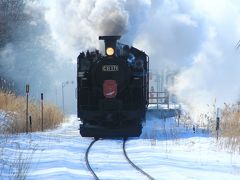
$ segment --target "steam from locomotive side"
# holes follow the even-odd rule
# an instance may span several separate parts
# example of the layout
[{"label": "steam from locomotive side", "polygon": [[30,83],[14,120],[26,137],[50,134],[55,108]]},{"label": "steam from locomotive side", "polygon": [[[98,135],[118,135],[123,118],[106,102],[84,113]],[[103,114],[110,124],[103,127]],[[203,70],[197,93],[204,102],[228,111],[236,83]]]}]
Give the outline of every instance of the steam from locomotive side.
[{"label": "steam from locomotive side", "polygon": [[[177,94],[179,99],[192,107],[192,110],[201,111],[207,108],[206,104],[213,104],[215,97],[219,103],[236,101],[239,95],[239,87],[237,77],[239,73],[235,67],[239,67],[239,62],[234,51],[234,43],[239,40],[238,25],[227,19],[238,19],[239,15],[237,8],[237,2],[220,1],[222,2],[213,1],[207,6],[208,2],[190,1],[168,1],[162,0],[152,1],[148,0],[136,1],[96,1],[76,1],[72,0],[69,4],[62,0],[61,7],[65,7],[70,15],[62,17],[62,25],[54,26],[57,30],[64,25],[66,30],[55,38],[66,47],[67,51],[74,49],[71,58],[74,61],[80,50],[99,48],[103,44],[99,44],[97,40],[98,35],[104,35],[105,27],[109,27],[116,22],[110,18],[108,21],[102,22],[104,16],[108,20],[109,11],[114,11],[114,14],[120,14],[122,24],[117,27],[123,27],[120,32],[125,33],[122,37],[122,41],[145,50],[151,59],[150,68],[154,68],[160,71],[164,69],[173,70],[179,72],[176,78],[176,84],[170,88],[173,92]],[[219,4],[219,9],[214,8],[214,4]],[[49,22],[50,25],[57,17],[57,15]],[[101,10],[102,6],[106,8],[106,11]],[[230,83],[234,83],[234,88],[228,88],[233,86]],[[226,25],[233,28],[226,29]],[[72,33],[71,29],[78,29]],[[67,34],[62,38],[61,34]],[[215,71],[219,72],[217,77]],[[70,53],[64,53],[66,56]],[[223,67],[234,67],[232,68],[225,68]]]}]

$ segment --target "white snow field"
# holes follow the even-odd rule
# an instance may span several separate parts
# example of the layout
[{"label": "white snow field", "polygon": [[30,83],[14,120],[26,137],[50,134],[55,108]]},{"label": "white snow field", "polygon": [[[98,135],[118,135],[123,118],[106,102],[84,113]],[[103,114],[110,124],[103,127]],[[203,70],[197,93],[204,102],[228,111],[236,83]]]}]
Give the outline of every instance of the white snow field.
[{"label": "white snow field", "polygon": [[[224,179],[229,180],[240,180],[240,155],[231,153],[224,150],[219,149],[216,143],[216,139],[200,133],[189,132],[181,128],[177,128],[174,118],[162,120],[150,116],[147,121],[142,134],[140,138],[132,138],[127,141],[126,148],[128,155],[133,162],[156,179],[163,180],[181,180],[194,179],[203,180],[207,179],[212,180],[220,180]],[[0,165],[6,164],[2,170],[0,179],[13,179],[13,172],[9,168],[19,168],[19,166],[8,167],[9,162],[19,163],[29,168],[26,179],[31,180],[56,180],[60,179],[67,180],[77,179],[84,180],[89,180],[94,179],[87,169],[84,158],[85,151],[93,138],[84,138],[79,135],[78,127],[79,123],[75,116],[70,116],[68,122],[64,124],[56,130],[11,136],[5,144],[6,146],[2,151]],[[96,142],[90,151],[89,158],[92,167],[100,179],[109,180],[113,179],[136,180],[147,179],[128,164],[123,154],[122,147],[122,139],[116,140],[101,140]],[[18,161],[19,157],[23,157],[23,161]]]}]

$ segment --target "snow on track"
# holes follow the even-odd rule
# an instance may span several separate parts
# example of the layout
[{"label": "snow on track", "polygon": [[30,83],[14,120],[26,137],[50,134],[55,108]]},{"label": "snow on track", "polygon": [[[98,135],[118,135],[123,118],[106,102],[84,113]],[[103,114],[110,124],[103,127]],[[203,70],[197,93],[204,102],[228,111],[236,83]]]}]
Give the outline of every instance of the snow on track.
[{"label": "snow on track", "polygon": [[[201,180],[208,179],[210,180],[215,179],[221,180],[222,179],[240,179],[240,156],[238,155],[229,153],[223,150],[219,150],[215,143],[215,139],[202,134],[195,134],[191,132],[184,132],[184,136],[177,130],[173,132],[174,120],[170,119],[164,122],[155,118],[147,122],[141,138],[132,138],[126,142],[126,150],[129,157],[133,162],[156,179],[162,180],[197,179]],[[84,138],[79,135],[78,126],[79,122],[77,121],[75,116],[71,116],[68,122],[57,129],[45,132],[32,133],[27,135],[23,134],[13,138],[16,143],[23,147],[23,153],[28,153],[29,150],[24,148],[29,143],[36,148],[32,158],[28,174],[26,179],[33,180],[43,179],[56,180],[60,179],[69,180],[74,179],[89,180],[93,178],[86,166],[84,158],[85,152],[88,146],[91,142],[93,138]],[[100,179],[125,179],[129,180],[140,179],[147,179],[128,164],[122,152],[122,139],[117,140],[99,140],[92,148],[89,155],[89,160],[92,167]],[[6,171],[0,179],[9,179],[9,175]],[[10,146],[5,154],[10,154],[14,149]],[[149,140],[150,136],[155,137],[155,139]]]}]

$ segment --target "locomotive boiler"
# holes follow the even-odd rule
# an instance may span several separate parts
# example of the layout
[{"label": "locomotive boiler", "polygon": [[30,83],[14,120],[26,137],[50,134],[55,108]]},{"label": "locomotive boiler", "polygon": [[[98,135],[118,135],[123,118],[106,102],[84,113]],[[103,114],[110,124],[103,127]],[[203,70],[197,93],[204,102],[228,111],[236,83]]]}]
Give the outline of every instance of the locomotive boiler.
[{"label": "locomotive boiler", "polygon": [[80,134],[84,137],[106,138],[123,137],[136,137],[140,135],[142,130],[142,123],[145,119],[146,110],[148,105],[149,77],[149,60],[147,55],[142,51],[134,47],[130,47],[126,45],[116,42],[121,36],[100,36],[98,40],[104,40],[105,44],[105,54],[101,54],[98,50],[93,51],[81,52],[77,60],[77,112],[81,122],[80,127]]}]

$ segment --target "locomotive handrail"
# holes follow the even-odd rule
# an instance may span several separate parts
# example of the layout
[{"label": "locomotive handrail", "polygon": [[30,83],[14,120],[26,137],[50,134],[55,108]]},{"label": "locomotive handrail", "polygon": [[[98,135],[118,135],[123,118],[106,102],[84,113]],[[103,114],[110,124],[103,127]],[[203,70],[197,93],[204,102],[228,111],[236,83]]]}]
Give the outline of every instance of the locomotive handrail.
[{"label": "locomotive handrail", "polygon": [[168,110],[169,108],[169,102],[170,104],[169,97],[169,93],[165,91],[161,91],[157,92],[158,91],[151,91],[153,92],[149,92],[149,104],[153,104],[157,105],[157,109],[158,109],[158,105],[165,104],[167,104]]},{"label": "locomotive handrail", "polygon": [[150,56],[146,55],[147,59],[147,74],[146,87],[146,91],[147,103],[147,107],[149,103],[149,57]]}]

